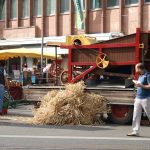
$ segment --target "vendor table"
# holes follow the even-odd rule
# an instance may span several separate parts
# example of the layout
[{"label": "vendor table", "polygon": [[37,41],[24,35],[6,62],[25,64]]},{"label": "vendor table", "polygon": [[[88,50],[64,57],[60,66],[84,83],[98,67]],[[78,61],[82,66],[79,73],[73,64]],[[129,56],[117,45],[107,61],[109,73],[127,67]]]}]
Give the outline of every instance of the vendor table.
[{"label": "vendor table", "polygon": [[23,97],[23,91],[22,87],[18,87],[20,86],[16,87],[18,86],[13,86],[9,87],[9,89],[10,93],[14,100],[21,100]]}]

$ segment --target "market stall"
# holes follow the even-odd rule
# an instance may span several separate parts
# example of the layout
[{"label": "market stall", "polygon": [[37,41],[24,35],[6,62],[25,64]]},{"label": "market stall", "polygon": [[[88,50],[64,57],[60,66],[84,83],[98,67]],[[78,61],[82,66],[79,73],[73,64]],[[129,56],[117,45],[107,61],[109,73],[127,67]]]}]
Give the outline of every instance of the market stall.
[{"label": "market stall", "polygon": [[[41,56],[41,52],[38,48],[37,50],[35,49],[36,50],[24,48],[17,48],[15,49],[10,49],[0,50],[0,60],[5,60],[10,58],[19,57],[23,57],[23,56],[36,58],[40,58]],[[55,58],[55,54],[53,54],[45,50],[43,52],[43,56],[44,58],[53,59]]]},{"label": "market stall", "polygon": [[[38,49],[36,50],[24,48],[17,48],[13,49],[10,49],[0,50],[0,60],[9,60],[16,58],[20,58],[20,64],[16,65],[21,67],[16,67],[9,62],[7,65],[8,68],[8,65],[11,65],[11,68],[13,73],[13,77],[8,74],[8,83],[9,90],[14,99],[17,100],[22,99],[23,96],[22,87],[24,85],[35,83],[36,83],[40,84],[42,79],[42,74],[41,70],[43,70],[36,67],[38,66],[33,65],[33,68],[29,68],[26,70],[23,69],[23,64],[24,64],[23,60],[24,56],[26,58],[36,58],[40,60],[41,56],[41,50]],[[45,60],[49,59],[54,60],[56,56],[53,54],[45,50],[43,52],[43,56],[42,56]],[[57,56],[57,58],[60,58],[60,56]],[[38,78],[38,83],[37,81]],[[25,82],[26,84],[23,83]]]}]

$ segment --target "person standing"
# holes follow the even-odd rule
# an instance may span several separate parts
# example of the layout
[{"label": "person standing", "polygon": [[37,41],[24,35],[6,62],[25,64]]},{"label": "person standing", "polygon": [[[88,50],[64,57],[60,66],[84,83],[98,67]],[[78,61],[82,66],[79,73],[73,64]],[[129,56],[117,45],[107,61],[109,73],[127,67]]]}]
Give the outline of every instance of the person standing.
[{"label": "person standing", "polygon": [[25,64],[23,66],[23,73],[25,71],[29,71],[28,66],[29,65]]},{"label": "person standing", "polygon": [[128,136],[139,136],[140,132],[140,124],[142,113],[142,109],[144,110],[149,120],[150,120],[150,73],[146,71],[145,67],[142,63],[138,63],[135,67],[136,72],[140,75],[139,76],[138,81],[134,81],[134,83],[137,88],[137,92],[134,105],[133,119],[132,128],[133,131],[130,133],[126,135]]},{"label": "person standing", "polygon": [[3,104],[4,96],[4,92],[5,90],[4,91],[5,81],[6,80],[5,77],[6,73],[4,69],[4,65],[5,65],[3,61],[0,61],[0,115],[4,114],[3,113]]},{"label": "person standing", "polygon": [[45,68],[43,70],[43,76],[42,74],[43,80],[43,84],[47,83],[46,82],[46,75],[51,73],[52,69],[53,62],[50,58],[48,61],[47,59],[47,64]]}]

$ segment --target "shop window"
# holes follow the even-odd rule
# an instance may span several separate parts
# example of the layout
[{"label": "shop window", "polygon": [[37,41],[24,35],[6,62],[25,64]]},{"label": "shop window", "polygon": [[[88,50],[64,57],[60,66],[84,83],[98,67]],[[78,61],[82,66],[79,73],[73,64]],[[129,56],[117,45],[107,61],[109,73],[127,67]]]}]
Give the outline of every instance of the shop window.
[{"label": "shop window", "polygon": [[22,11],[22,16],[23,18],[28,17],[29,17],[29,0],[23,0],[22,3],[23,8]]},{"label": "shop window", "polygon": [[42,4],[41,0],[34,0],[34,15],[37,16],[41,16],[42,9],[40,8],[42,7],[41,4]]},{"label": "shop window", "polygon": [[17,18],[17,0],[11,0],[10,3],[11,1],[10,11],[10,15],[11,19]]},{"label": "shop window", "polygon": [[138,0],[125,0],[125,4],[128,5],[137,4],[138,2]]},{"label": "shop window", "polygon": [[60,3],[60,13],[70,12],[69,11],[69,6],[70,0],[61,0]]},{"label": "shop window", "polygon": [[0,20],[4,20],[5,18],[5,9],[6,5],[5,7],[5,1],[7,0],[1,0],[0,3]]},{"label": "shop window", "polygon": [[90,0],[90,9],[96,9],[101,8],[101,0]]},{"label": "shop window", "polygon": [[56,6],[56,0],[47,0],[46,3],[46,14],[48,15],[55,14]]},{"label": "shop window", "polygon": [[150,3],[150,0],[145,0],[145,3]]},{"label": "shop window", "polygon": [[119,6],[119,0],[107,0],[107,7],[114,7]]}]

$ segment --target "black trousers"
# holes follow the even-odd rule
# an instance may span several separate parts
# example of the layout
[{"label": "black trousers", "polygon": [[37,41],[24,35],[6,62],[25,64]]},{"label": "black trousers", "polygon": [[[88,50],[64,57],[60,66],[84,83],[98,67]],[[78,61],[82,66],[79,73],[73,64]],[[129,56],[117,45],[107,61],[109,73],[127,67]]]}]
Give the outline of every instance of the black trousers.
[{"label": "black trousers", "polygon": [[43,73],[42,76],[43,80],[42,81],[43,84],[47,83],[46,80],[46,73]]}]

